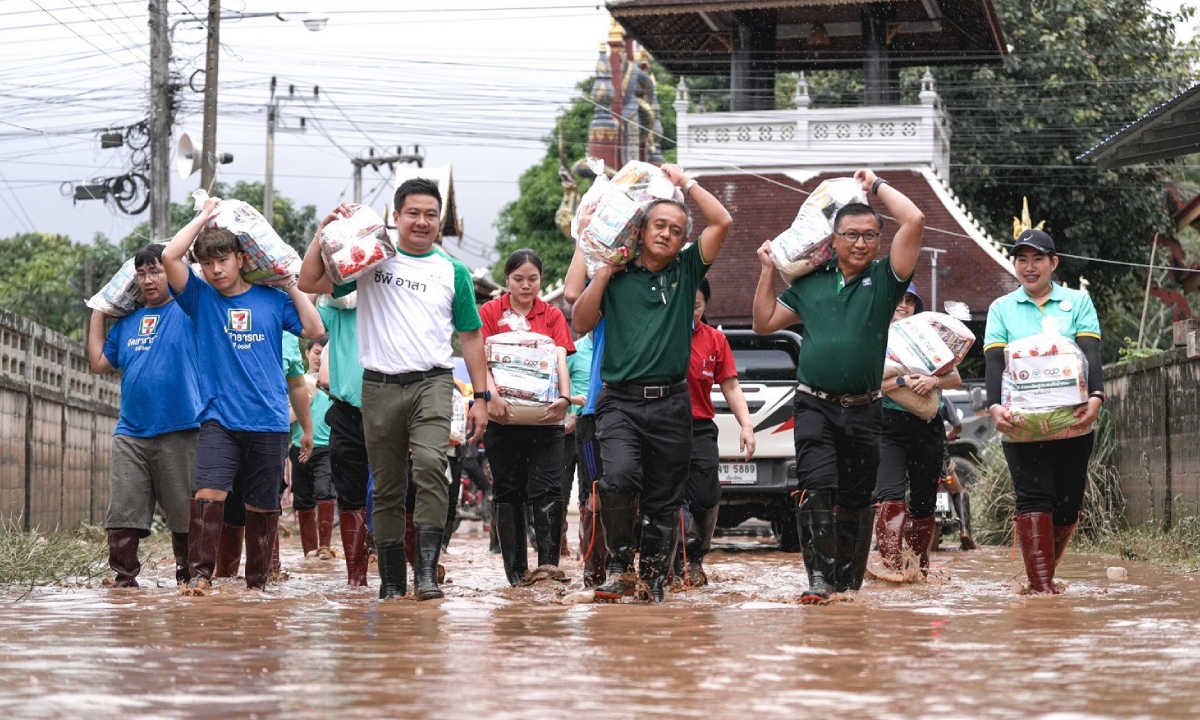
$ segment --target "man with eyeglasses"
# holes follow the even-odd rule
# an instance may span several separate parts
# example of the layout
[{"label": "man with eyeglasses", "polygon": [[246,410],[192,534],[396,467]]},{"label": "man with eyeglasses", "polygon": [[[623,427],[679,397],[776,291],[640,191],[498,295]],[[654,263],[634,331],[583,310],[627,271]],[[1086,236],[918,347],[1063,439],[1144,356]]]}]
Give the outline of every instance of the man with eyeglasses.
[{"label": "man with eyeglasses", "polygon": [[874,513],[871,496],[880,459],[882,374],[889,326],[894,310],[908,287],[920,251],[925,215],[906,197],[869,169],[861,169],[853,175],[865,191],[876,195],[898,224],[887,258],[877,260],[884,219],[868,205],[851,202],[835,215],[833,243],[837,260],[799,279],[776,299],[773,288],[775,269],[766,242],[757,250],[762,267],[753,305],[753,329],[763,335],[803,322],[803,341],[798,360],[797,387],[794,402],[794,436],[800,492],[797,521],[810,586],[800,597],[804,604],[825,604],[833,593],[860,589],[871,542]]},{"label": "man with eyeglasses", "polygon": [[107,315],[94,309],[89,326],[87,349],[91,371],[98,375],[117,368],[122,371],[120,412],[110,451],[110,497],[105,524],[109,548],[109,563],[116,587],[136,587],[141,566],[138,554],[140,539],[149,536],[156,502],[161,507],[172,536],[177,583],[190,580],[188,557],[189,503],[192,497],[201,408],[193,322],[172,299],[162,263],[163,244],[151,244],[138,251],[133,260],[138,284],[146,305],[117,321],[105,336]]}]

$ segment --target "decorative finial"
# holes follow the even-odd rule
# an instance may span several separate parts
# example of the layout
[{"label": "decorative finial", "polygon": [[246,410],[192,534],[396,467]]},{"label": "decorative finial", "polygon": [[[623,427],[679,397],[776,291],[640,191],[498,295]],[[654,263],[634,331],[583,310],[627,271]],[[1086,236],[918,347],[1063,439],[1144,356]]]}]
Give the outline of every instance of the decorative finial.
[{"label": "decorative finial", "polygon": [[794,99],[794,105],[796,109],[807,109],[811,104],[811,98],[809,95],[809,87],[805,73],[801,71],[797,82]]},{"label": "decorative finial", "polygon": [[1041,221],[1036,226],[1032,225],[1029,209],[1027,197],[1023,197],[1023,206],[1021,218],[1013,217],[1014,226],[1013,235],[1014,239],[1018,239],[1024,231],[1032,229],[1043,230],[1045,225],[1045,220]]},{"label": "decorative finial", "polygon": [[624,41],[625,34],[622,26],[613,18],[611,21],[609,28],[609,42],[623,43]]},{"label": "decorative finial", "polygon": [[930,70],[927,66],[921,81],[921,90],[918,97],[922,105],[931,105],[935,104],[938,98],[935,81]]},{"label": "decorative finial", "polygon": [[647,50],[644,46],[641,46],[637,54],[637,62],[639,66],[648,67],[650,58],[650,56]]},{"label": "decorative finial", "polygon": [[689,92],[682,75],[676,87],[676,94],[675,99],[672,105],[677,114],[684,114],[689,112],[690,103],[689,102]]}]

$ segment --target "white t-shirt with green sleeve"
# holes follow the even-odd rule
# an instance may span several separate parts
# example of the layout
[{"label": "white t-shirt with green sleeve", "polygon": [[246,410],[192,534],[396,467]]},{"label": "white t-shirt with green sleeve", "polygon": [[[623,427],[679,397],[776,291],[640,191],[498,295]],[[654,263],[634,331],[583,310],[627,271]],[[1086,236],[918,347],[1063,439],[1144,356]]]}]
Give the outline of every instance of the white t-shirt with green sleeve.
[{"label": "white t-shirt with green sleeve", "polygon": [[473,281],[466,265],[435,247],[431,252],[418,256],[407,254],[398,249],[396,255],[377,266],[356,281],[338,287],[335,296],[341,296],[357,289],[358,336],[360,360],[363,368],[386,374],[396,374],[452,367],[452,331],[465,332],[479,329],[482,325],[475,302]]}]

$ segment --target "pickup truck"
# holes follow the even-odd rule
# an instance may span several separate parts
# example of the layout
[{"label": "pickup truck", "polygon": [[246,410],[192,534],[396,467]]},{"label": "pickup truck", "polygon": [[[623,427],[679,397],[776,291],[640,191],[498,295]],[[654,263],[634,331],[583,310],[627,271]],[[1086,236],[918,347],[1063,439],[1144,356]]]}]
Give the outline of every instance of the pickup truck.
[{"label": "pickup truck", "polygon": [[749,463],[738,452],[739,427],[718,387],[714,386],[712,396],[719,433],[718,442],[720,457],[719,475],[722,486],[722,499],[718,514],[718,527],[733,528],[752,517],[769,522],[782,550],[796,553],[800,550],[795,517],[796,499],[792,496],[798,486],[795,468],[792,401],[795,393],[797,361],[801,340],[799,335],[785,330],[763,337],[749,330],[723,330],[729,341],[756,434],[757,452]]}]

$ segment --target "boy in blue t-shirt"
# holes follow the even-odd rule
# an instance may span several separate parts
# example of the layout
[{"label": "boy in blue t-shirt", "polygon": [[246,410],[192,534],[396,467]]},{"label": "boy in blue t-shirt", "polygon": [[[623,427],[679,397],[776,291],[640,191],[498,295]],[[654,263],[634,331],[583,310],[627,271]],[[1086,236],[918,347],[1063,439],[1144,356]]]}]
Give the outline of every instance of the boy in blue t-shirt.
[{"label": "boy in blue t-shirt", "polygon": [[[324,335],[323,323],[309,299],[297,290],[295,278],[281,280],[283,290],[248,284],[240,274],[245,258],[232,231],[205,227],[219,200],[207,199],[200,214],[177,234],[163,251],[163,262],[172,294],[195,324],[201,398],[200,427],[196,463],[196,492],[190,506],[188,594],[204,594],[211,582],[223,520],[225,500],[236,484],[242,487],[246,509],[246,579],[248,588],[262,589],[266,585],[280,510],[280,489],[288,444],[288,392],[282,369],[282,332],[286,330],[310,339]],[[195,276],[184,259],[190,246],[205,277]]]},{"label": "boy in blue t-shirt", "polygon": [[91,371],[99,375],[117,368],[122,371],[120,415],[112,443],[110,461],[110,499],[105,523],[109,548],[109,565],[116,574],[116,587],[138,587],[136,578],[141,569],[138,553],[140,539],[149,535],[156,501],[162,508],[172,537],[177,582],[188,582],[188,505],[192,492],[200,409],[194,328],[191,319],[172,300],[161,261],[163,245],[153,244],[139,250],[133,261],[146,306],[116,321],[106,338],[104,328],[107,316],[98,310],[92,312],[87,346]]}]

